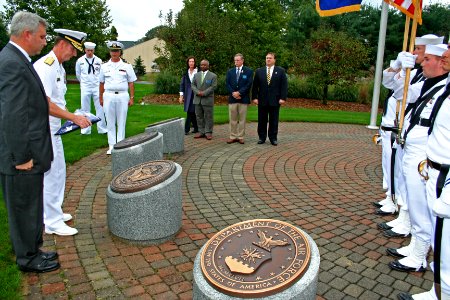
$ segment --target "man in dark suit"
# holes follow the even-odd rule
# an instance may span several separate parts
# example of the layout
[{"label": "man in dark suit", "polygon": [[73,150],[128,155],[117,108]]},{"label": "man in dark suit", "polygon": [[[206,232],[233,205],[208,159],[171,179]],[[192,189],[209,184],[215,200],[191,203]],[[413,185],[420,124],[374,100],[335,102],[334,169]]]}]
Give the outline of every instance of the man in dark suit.
[{"label": "man in dark suit", "polygon": [[234,56],[235,67],[228,70],[226,78],[226,85],[227,89],[230,94],[229,99],[229,111],[230,133],[230,137],[227,141],[228,144],[239,142],[240,144],[244,144],[245,127],[248,104],[250,104],[250,98],[249,94],[253,80],[253,70],[243,65],[244,61],[244,56],[239,53]]},{"label": "man in dark suit", "polygon": [[194,136],[194,138],[205,138],[209,140],[212,140],[213,124],[213,114],[214,96],[214,92],[217,87],[217,75],[209,71],[209,62],[206,60],[202,60],[200,64],[201,72],[197,72],[192,80],[191,87],[194,94],[194,99],[195,111],[198,125],[199,133]]},{"label": "man in dark suit", "polygon": [[[259,137],[258,144],[264,144],[268,135],[271,144],[275,146],[278,145],[277,135],[278,133],[279,111],[281,105],[284,104],[287,98],[287,94],[288,84],[286,74],[284,69],[275,65],[276,59],[275,53],[269,52],[266,56],[266,66],[256,70],[254,79],[252,92],[253,102],[258,105],[258,135]],[[268,131],[267,128],[267,123],[269,123]]]},{"label": "man in dark suit", "polygon": [[26,12],[18,12],[13,17],[10,29],[11,34],[10,41],[0,53],[0,120],[0,178],[8,215],[10,235],[18,266],[22,271],[31,272],[48,272],[59,268],[56,252],[43,252],[38,248],[42,242],[43,218],[43,186],[44,172],[48,170],[53,156],[49,124],[49,105],[42,84],[31,63],[30,56],[38,55],[46,44],[46,21],[37,15]]}]

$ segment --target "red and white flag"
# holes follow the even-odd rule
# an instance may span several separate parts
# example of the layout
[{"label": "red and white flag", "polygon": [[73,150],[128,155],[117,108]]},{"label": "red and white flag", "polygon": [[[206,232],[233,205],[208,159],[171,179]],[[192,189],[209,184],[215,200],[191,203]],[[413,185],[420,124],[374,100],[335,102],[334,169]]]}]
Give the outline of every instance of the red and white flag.
[{"label": "red and white flag", "polygon": [[[414,12],[415,8],[414,3],[412,0],[383,0],[386,2],[390,5],[393,6],[398,9],[403,13],[410,17],[412,20],[414,17]],[[422,25],[422,0],[419,0],[420,4],[418,17],[417,22]]]}]

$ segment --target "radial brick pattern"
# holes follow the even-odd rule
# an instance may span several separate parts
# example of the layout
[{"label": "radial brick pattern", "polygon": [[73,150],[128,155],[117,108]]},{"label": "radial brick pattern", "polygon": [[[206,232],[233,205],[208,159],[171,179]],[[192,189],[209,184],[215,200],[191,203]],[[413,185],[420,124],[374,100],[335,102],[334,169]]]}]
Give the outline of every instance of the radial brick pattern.
[{"label": "radial brick pattern", "polygon": [[79,229],[79,234],[73,237],[45,236],[44,248],[58,250],[62,269],[50,273],[37,275],[27,274],[24,295],[29,299],[96,299],[100,298],[177,299],[192,299],[192,262],[200,248],[213,234],[227,226],[245,220],[259,218],[272,218],[296,224],[310,235],[319,247],[321,259],[317,299],[395,299],[397,293],[404,291],[415,293],[429,289],[432,284],[432,272],[407,274],[390,270],[387,264],[393,259],[385,255],[385,247],[397,247],[408,242],[401,239],[387,239],[376,229],[376,223],[388,220],[375,215],[371,202],[384,197],[381,185],[380,147],[371,143],[372,132],[362,126],[332,124],[280,123],[279,146],[275,147],[269,144],[257,145],[256,124],[252,123],[247,126],[246,144],[226,144],[228,125],[216,126],[213,140],[194,140],[191,134],[185,138],[185,153],[167,156],[183,166],[183,227],[174,240],[157,246],[137,246],[126,244],[112,237],[107,228],[105,191],[111,179],[111,162],[104,149],[68,167],[68,172],[64,210],[75,215],[70,224]]}]

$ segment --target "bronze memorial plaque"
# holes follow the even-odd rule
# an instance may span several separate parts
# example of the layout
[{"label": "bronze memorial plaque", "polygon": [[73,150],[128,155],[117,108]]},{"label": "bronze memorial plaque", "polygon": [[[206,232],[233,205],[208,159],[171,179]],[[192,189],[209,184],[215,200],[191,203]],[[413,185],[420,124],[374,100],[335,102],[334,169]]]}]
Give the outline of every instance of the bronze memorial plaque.
[{"label": "bronze memorial plaque", "polygon": [[310,245],[305,235],[296,227],[285,222],[269,219],[257,219],[238,223],[230,226],[217,233],[207,242],[201,255],[201,266],[203,274],[209,283],[218,290],[229,295],[245,298],[259,297],[272,295],[287,288],[296,282],[307,269],[310,261]]},{"label": "bronze memorial plaque", "polygon": [[113,179],[110,186],[112,190],[117,193],[130,193],[140,191],[151,187],[163,182],[175,173],[176,167],[174,162],[165,160],[157,160],[143,163],[132,167],[120,173],[115,177]]},{"label": "bronze memorial plaque", "polygon": [[155,138],[158,134],[158,132],[143,132],[145,133],[138,134],[125,139],[114,145],[114,149],[123,149],[138,145]]}]

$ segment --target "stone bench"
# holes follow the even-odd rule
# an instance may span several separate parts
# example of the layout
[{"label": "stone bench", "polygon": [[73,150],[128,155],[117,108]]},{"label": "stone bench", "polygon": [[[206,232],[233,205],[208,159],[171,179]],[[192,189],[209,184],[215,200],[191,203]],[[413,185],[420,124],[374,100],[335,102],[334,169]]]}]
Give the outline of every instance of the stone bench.
[{"label": "stone bench", "polygon": [[174,237],[181,227],[182,219],[182,184],[181,177],[182,169],[180,165],[168,160],[161,160],[143,163],[128,169],[114,177],[107,190],[107,218],[109,230],[113,235],[134,244],[146,245],[162,243]]},{"label": "stone bench", "polygon": [[163,134],[163,154],[176,153],[184,151],[184,118],[174,118],[151,124],[145,128],[145,132],[159,132]]},{"label": "stone bench", "polygon": [[112,176],[114,177],[126,169],[145,162],[155,160],[161,160],[163,157],[163,134],[156,132],[145,132],[125,139],[115,145],[111,153],[112,158]]}]

